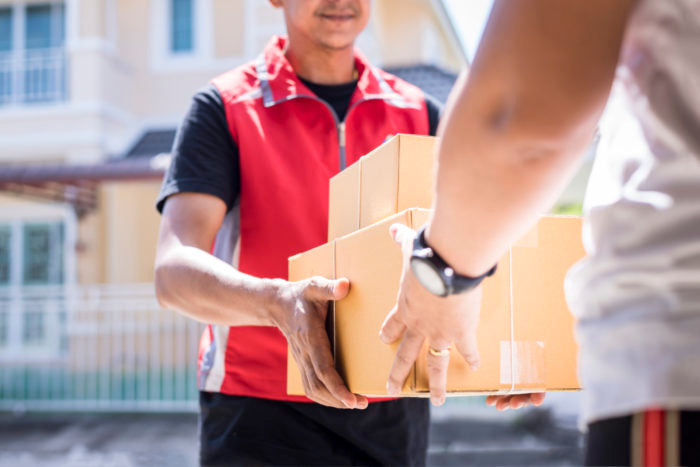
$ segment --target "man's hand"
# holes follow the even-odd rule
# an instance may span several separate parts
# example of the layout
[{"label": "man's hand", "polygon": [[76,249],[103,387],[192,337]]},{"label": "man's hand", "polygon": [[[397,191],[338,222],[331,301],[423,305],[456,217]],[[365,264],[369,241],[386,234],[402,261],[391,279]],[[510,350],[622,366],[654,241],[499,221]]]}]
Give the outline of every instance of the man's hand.
[{"label": "man's hand", "polygon": [[404,259],[404,266],[397,303],[385,319],[380,332],[380,339],[387,344],[392,343],[403,336],[388,378],[387,390],[390,395],[397,395],[426,341],[435,352],[427,355],[428,372],[431,400],[434,405],[442,405],[445,401],[447,369],[450,356],[446,351],[444,355],[439,355],[439,351],[446,350],[453,344],[472,369],[478,368],[480,362],[476,336],[481,300],[481,289],[477,288],[469,292],[443,298],[435,296],[428,291],[417,281],[410,268],[410,258],[416,232],[400,223],[391,226],[391,233],[394,239],[401,247]]},{"label": "man's hand", "polygon": [[494,395],[486,397],[486,404],[490,406],[495,406],[500,411],[511,409],[517,409],[525,407],[531,404],[537,406],[541,405],[543,402],[545,397],[545,393],[532,393],[530,394],[504,395]]},{"label": "man's hand", "polygon": [[338,408],[365,409],[368,404],[367,398],[350,392],[336,370],[325,325],[328,301],[341,299],[347,295],[349,288],[348,279],[330,280],[320,277],[315,277],[299,282],[281,282],[275,297],[276,305],[272,320],[286,337],[292,353],[301,372],[303,383],[307,397],[322,405]]}]

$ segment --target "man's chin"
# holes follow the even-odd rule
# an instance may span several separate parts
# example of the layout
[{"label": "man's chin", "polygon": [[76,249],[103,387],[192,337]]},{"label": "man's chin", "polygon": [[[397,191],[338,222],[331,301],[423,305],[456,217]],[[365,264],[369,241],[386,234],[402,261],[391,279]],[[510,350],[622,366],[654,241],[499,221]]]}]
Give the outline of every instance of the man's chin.
[{"label": "man's chin", "polygon": [[318,40],[319,45],[327,50],[334,51],[341,51],[354,48],[355,39],[350,40],[346,39],[341,40],[339,39],[334,39],[324,38]]}]

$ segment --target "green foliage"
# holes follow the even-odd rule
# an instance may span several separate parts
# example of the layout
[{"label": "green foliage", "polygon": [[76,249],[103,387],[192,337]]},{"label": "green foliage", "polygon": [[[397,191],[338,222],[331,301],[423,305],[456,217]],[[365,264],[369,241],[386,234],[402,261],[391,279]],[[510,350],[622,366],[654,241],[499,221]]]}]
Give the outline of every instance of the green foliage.
[{"label": "green foliage", "polygon": [[582,216],[583,211],[582,207],[582,203],[570,203],[564,204],[554,206],[550,214],[560,215]]}]

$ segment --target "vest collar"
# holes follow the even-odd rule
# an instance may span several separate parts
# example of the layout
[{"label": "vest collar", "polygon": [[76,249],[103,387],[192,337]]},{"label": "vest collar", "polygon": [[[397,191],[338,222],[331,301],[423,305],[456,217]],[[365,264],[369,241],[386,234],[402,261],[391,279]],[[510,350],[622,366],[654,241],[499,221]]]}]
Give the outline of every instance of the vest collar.
[{"label": "vest collar", "polygon": [[[301,81],[298,77],[284,54],[288,39],[283,36],[274,36],[256,61],[256,72],[260,85],[264,106],[269,107],[294,98],[303,96],[316,97]],[[355,47],[354,52],[356,68],[358,72],[358,80],[357,87],[351,101],[351,105],[363,100],[382,99],[393,105],[400,107],[412,107],[412,104],[405,100],[400,94],[396,93],[382,77],[377,69],[373,67],[360,51]]]}]

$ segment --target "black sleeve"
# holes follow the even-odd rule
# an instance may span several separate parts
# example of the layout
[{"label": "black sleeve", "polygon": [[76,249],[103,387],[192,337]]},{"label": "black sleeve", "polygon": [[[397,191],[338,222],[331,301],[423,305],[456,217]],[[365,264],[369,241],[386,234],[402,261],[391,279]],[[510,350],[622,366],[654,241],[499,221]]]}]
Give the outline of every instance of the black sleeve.
[{"label": "black sleeve", "polygon": [[155,206],[161,214],[167,197],[177,193],[192,192],[209,194],[219,197],[226,203],[228,210],[232,208],[239,193],[240,184],[239,161],[239,151],[233,140],[229,130],[223,101],[215,86],[209,85],[196,93],[192,100],[191,105],[177,132],[171,153],[172,159],[166,174]]},{"label": "black sleeve", "polygon": [[424,93],[426,104],[428,116],[429,126],[429,134],[432,136],[436,136],[439,122],[442,115],[443,107],[442,103],[432,96]]}]

